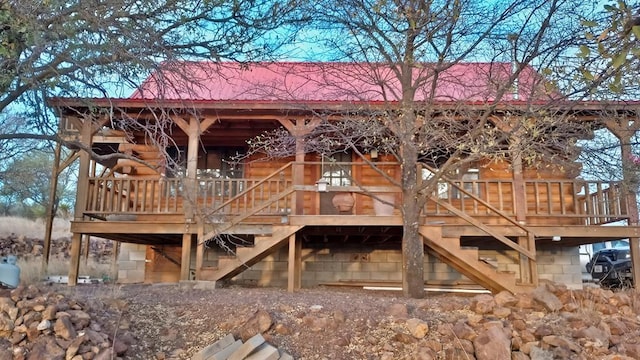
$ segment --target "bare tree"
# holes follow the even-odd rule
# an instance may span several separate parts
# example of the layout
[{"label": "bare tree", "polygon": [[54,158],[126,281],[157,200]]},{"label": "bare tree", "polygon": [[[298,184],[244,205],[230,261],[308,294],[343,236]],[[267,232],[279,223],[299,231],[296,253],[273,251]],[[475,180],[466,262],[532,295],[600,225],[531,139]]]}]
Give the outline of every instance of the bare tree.
[{"label": "bare tree", "polygon": [[[306,150],[325,154],[349,148],[360,156],[370,148],[393,155],[400,164],[401,176],[387,179],[401,188],[403,201],[399,206],[403,219],[403,293],[412,297],[423,297],[423,244],[419,231],[420,217],[424,206],[442,178],[479,159],[519,159],[521,166],[540,164],[572,164],[577,155],[576,140],[589,135],[590,130],[575,122],[561,103],[567,99],[555,86],[567,74],[554,74],[553,70],[566,62],[583,39],[576,35],[582,28],[580,21],[593,9],[573,0],[480,2],[469,0],[445,1],[398,0],[387,1],[347,0],[338,3],[319,1],[308,12],[315,14],[315,43],[324,45],[316,52],[337,60],[351,62],[353,67],[331,62],[323,67],[324,86],[331,88],[336,97],[366,104],[340,113],[323,113],[316,116],[327,120],[305,139]],[[295,139],[281,131],[252,140],[252,152],[279,149],[279,155],[291,155]],[[435,173],[424,179],[419,167],[432,169]]]},{"label": "bare tree", "polygon": [[57,124],[46,108],[44,99],[53,96],[84,97],[120,97],[128,95],[140,82],[160,64],[178,60],[225,60],[247,61],[254,58],[274,55],[280,45],[295,33],[280,26],[296,18],[295,0],[195,1],[176,0],[162,1],[110,0],[69,1],[1,0],[0,5],[0,128],[0,151],[9,148],[17,150],[16,145],[7,141],[18,139],[50,140],[55,138]]}]

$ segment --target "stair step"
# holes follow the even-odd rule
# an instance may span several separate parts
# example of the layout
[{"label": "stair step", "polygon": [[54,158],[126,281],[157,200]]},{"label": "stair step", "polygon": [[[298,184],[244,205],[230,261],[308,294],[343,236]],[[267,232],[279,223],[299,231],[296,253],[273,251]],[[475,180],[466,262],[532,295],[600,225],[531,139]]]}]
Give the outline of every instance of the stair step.
[{"label": "stair step", "polygon": [[159,164],[158,162],[148,161],[141,159],[141,160],[145,161],[147,164],[137,161],[132,159],[118,159],[117,164],[121,166],[143,167],[150,167],[147,165],[148,164],[152,166],[158,166]]},{"label": "stair step", "polygon": [[159,153],[160,151],[158,147],[154,145],[140,144],[125,143],[121,143],[120,145],[119,143],[118,151],[123,152],[129,151],[144,152],[154,152]]},{"label": "stair step", "polygon": [[479,257],[479,260],[495,268],[499,267],[498,266],[498,264],[497,259],[488,257]]},{"label": "stair step", "polygon": [[228,279],[240,273],[263,259],[274,251],[280,246],[285,245],[289,236],[299,230],[303,226],[282,225],[284,226],[274,226],[272,236],[255,236],[254,246],[240,247],[235,248],[237,257],[219,258],[218,263],[218,270],[210,276],[215,280]]},{"label": "stair step", "polygon": [[[439,237],[437,232],[430,231],[429,233],[425,232],[425,243],[435,251],[444,261],[457,270],[479,284],[495,292],[500,291],[505,289],[514,292],[517,290],[516,279],[513,272],[504,272],[498,271],[495,267],[481,259],[478,248],[460,246],[460,239],[453,237]],[[483,259],[488,261],[488,258]]]},{"label": "stair step", "polygon": [[[131,159],[118,159],[117,166],[116,164],[115,169],[120,169],[122,173],[130,174],[143,175],[155,175],[159,174],[159,169],[156,169]],[[156,163],[151,165],[157,165]]]},{"label": "stair step", "polygon": [[239,247],[237,248],[236,249],[236,256],[238,257],[242,257],[243,255],[247,255],[252,253],[255,251],[254,248],[255,247]]}]

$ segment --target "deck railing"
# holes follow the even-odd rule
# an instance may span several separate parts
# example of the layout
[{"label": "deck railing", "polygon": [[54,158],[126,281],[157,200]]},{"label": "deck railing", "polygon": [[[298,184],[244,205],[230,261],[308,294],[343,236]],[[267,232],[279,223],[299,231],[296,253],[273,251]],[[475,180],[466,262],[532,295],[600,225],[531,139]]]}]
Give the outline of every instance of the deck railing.
[{"label": "deck railing", "polygon": [[[581,225],[600,225],[626,219],[628,215],[624,196],[619,183],[615,182],[589,181],[583,180],[525,180],[525,187],[526,210],[525,214],[528,219],[551,217],[573,219],[573,223]],[[490,215],[492,211],[486,206],[477,201],[472,197],[461,192],[458,188],[464,189],[507,215],[515,217],[516,202],[514,185],[513,181],[499,179],[466,181],[452,180],[456,187],[442,182],[434,193],[439,199],[470,215],[477,216],[485,216]],[[451,213],[442,206],[436,203],[429,203],[426,208],[425,214],[435,216],[447,216]]]},{"label": "deck railing", "polygon": [[292,187],[291,171],[291,162],[276,170],[269,176],[262,179],[242,180],[228,183],[224,182],[216,185],[217,193],[198,198],[198,204],[203,205],[202,209],[210,215],[231,216],[240,216],[247,212],[257,215],[279,215],[288,214],[291,208],[291,196],[279,196]]},{"label": "deck railing", "polygon": [[[89,177],[87,202],[85,213],[89,215],[105,216],[112,214],[185,214],[185,205],[197,203],[199,211],[226,217],[239,216],[260,206],[254,215],[287,215],[292,207],[294,194],[279,196],[282,192],[292,190],[291,169],[287,164],[286,171],[275,172],[272,176],[261,179],[198,179],[195,196],[187,196],[182,179],[172,178]],[[552,217],[565,220],[557,223],[581,225],[599,225],[625,219],[628,213],[622,188],[618,183],[580,180],[525,180],[526,214],[527,222]],[[453,180],[439,185],[433,194],[439,201],[429,201],[425,208],[425,216],[454,216],[448,207],[452,207],[469,215],[479,217],[489,217],[498,214],[515,218],[516,204],[514,182],[501,179],[484,179],[471,181]],[[366,194],[367,186],[361,191],[353,184],[343,191]],[[353,215],[375,215],[369,208],[364,210],[354,210]],[[316,186],[308,184],[303,187],[303,193],[308,197]],[[310,211],[304,215],[318,215],[318,211]],[[375,193],[376,187],[369,187]],[[339,191],[340,187],[336,187],[332,190]]]},{"label": "deck railing", "polygon": [[120,177],[90,177],[88,183],[88,195],[85,213],[99,215],[128,214],[183,214],[182,185],[180,179],[159,178],[153,179],[128,178]]}]

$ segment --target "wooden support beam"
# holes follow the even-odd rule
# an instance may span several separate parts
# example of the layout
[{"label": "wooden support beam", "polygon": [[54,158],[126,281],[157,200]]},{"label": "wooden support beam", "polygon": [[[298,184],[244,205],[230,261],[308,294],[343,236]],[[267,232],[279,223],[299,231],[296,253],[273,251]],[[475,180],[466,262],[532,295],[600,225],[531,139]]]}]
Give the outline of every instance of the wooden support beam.
[{"label": "wooden support beam", "polygon": [[[292,170],[293,174],[293,182],[294,186],[299,186],[304,185],[304,171],[305,151],[304,136],[308,134],[321,123],[321,119],[317,118],[307,119],[303,118],[297,119],[279,118],[278,121],[296,138],[295,163]],[[292,214],[301,215],[303,214],[304,206],[304,195],[302,191],[296,191],[293,203]]]},{"label": "wooden support beam", "polygon": [[[640,121],[612,121],[606,123],[611,132],[620,140],[621,157],[623,168],[623,175],[625,182],[624,186],[625,190],[626,203],[628,214],[628,225],[637,227],[640,223],[640,217],[637,202],[636,188],[630,185],[635,182],[628,177],[636,176],[629,171],[626,171],[628,162],[632,159],[633,155],[631,142],[634,135],[640,128]],[[632,262],[632,268],[635,290],[639,292],[640,272],[640,237],[630,237],[630,254]]]},{"label": "wooden support beam", "polygon": [[[295,159],[296,163],[293,165],[292,173],[293,171],[293,185],[304,185],[304,161],[305,157],[304,146],[304,140],[301,138],[296,138],[296,152]],[[303,215],[304,205],[304,192],[300,191],[295,191],[292,213],[298,215]]]},{"label": "wooden support beam", "polygon": [[176,124],[184,133],[188,135],[189,133],[189,127],[190,129],[188,122],[181,117],[177,116],[172,116],[171,118]]},{"label": "wooden support beam", "polygon": [[50,180],[49,193],[49,201],[47,205],[47,215],[46,219],[43,251],[42,268],[45,274],[47,274],[50,254],[53,221],[55,217],[55,209],[57,189],[61,151],[61,144],[57,142],[54,152],[54,161],[52,165],[52,176]]},{"label": "wooden support beam", "polygon": [[183,236],[182,243],[181,266],[180,280],[189,280],[190,269],[191,257],[191,251],[192,235],[186,232]]},{"label": "wooden support beam", "polygon": [[83,264],[86,266],[88,264],[88,260],[90,251],[90,235],[86,234],[83,234],[82,254],[82,258]]},{"label": "wooden support beam", "polygon": [[70,253],[70,260],[68,278],[68,286],[76,286],[77,284],[79,270],[80,256],[82,234],[78,233],[74,233],[72,237]]},{"label": "wooden support beam", "polygon": [[185,203],[185,218],[187,222],[193,222],[196,209],[193,208],[192,203],[196,203],[196,187],[198,151],[199,146],[200,134],[199,121],[195,118],[191,118],[188,125],[187,133],[189,138],[187,152],[187,184],[185,184],[186,196],[187,203]]},{"label": "wooden support beam", "polygon": [[[526,209],[527,205],[526,188],[524,178],[523,163],[518,148],[520,143],[519,139],[515,139],[516,147],[512,157],[512,163],[513,171],[512,175],[514,190],[515,209],[516,221],[522,225],[526,224]],[[537,281],[538,277],[537,268],[535,257],[531,258],[520,253],[519,260],[520,280],[522,284],[528,284],[537,285]],[[529,253],[535,256],[536,250],[535,240],[532,233],[526,236],[518,237],[518,244],[529,251]]]},{"label": "wooden support beam", "polygon": [[[91,162],[90,156],[88,152],[82,151],[79,156],[80,160],[77,185],[76,197],[76,201],[74,209],[74,220],[79,221],[83,221],[88,195],[88,180]],[[77,279],[79,267],[82,233],[73,232],[71,248],[71,261],[69,269],[69,275],[68,282],[69,286],[73,286],[77,285]],[[93,126],[91,120],[86,118],[82,125],[80,140],[82,144],[90,148],[93,135]]]},{"label": "wooden support beam", "polygon": [[204,226],[201,224],[199,224],[198,229],[196,253],[196,262],[195,266],[196,268],[196,272],[195,276],[196,280],[201,280],[201,273],[203,264],[204,252],[205,241],[204,234]]},{"label": "wooden support beam", "polygon": [[218,121],[219,121],[219,119],[216,115],[216,117],[208,117],[204,119],[200,122],[199,129],[200,127],[200,133],[202,133],[206,131],[209,127]]},{"label": "wooden support beam", "polygon": [[58,175],[65,169],[69,166],[76,160],[78,159],[80,154],[78,150],[75,150],[59,165],[58,170]]},{"label": "wooden support beam", "polygon": [[118,260],[120,252],[121,244],[121,242],[117,241],[113,241],[113,251],[111,264],[110,271],[110,277],[112,282],[114,283],[117,281],[118,277]]},{"label": "wooden support beam", "polygon": [[302,258],[302,242],[296,239],[296,235],[295,233],[289,236],[289,244],[288,267],[288,292],[293,292],[301,288]]}]

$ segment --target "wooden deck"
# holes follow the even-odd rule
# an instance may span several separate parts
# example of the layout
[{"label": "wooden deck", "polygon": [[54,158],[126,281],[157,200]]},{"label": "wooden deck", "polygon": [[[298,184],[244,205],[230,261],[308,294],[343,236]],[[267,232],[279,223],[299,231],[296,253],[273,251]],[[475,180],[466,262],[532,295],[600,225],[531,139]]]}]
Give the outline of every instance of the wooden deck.
[{"label": "wooden deck", "polygon": [[[363,168],[353,172],[361,176],[351,186],[329,186],[326,192],[320,192],[314,182],[315,172],[305,176],[303,183],[293,184],[293,170],[314,169],[318,163],[292,163],[283,165],[271,173],[260,178],[232,179],[178,179],[155,175],[135,176],[95,176],[87,178],[86,199],[82,218],[74,221],[71,229],[74,234],[87,234],[122,241],[142,244],[182,246],[182,261],[189,265],[192,238],[197,240],[196,275],[199,279],[212,280],[229,279],[289,242],[291,273],[294,280],[300,277],[299,241],[295,240],[297,234],[311,240],[318,231],[326,239],[339,237],[343,243],[360,241],[368,229],[388,228],[385,244],[400,247],[403,220],[400,214],[401,189],[379,181],[369,185]],[[640,228],[618,225],[629,218],[625,196],[619,183],[578,180],[548,179],[526,180],[520,184],[512,180],[496,178],[466,181],[443,179],[430,194],[421,216],[420,229],[425,245],[446,263],[479,284],[495,292],[505,290],[518,292],[537,284],[536,247],[544,243],[566,246],[639,236]],[[203,265],[203,244],[225,233],[248,237],[252,246],[237,249],[237,254],[215,268]],[[502,249],[515,251],[520,254],[520,279],[496,270],[479,259],[478,249],[488,245]],[[352,199],[353,207],[340,211],[332,208],[331,199],[338,194]],[[390,213],[381,214],[376,202],[381,199],[395,206]],[[190,271],[187,264],[180,269],[182,278]],[[524,212],[523,220],[516,220],[518,211]],[[364,163],[343,165],[364,167]]]}]

